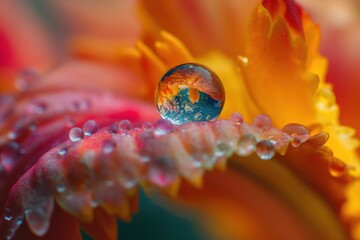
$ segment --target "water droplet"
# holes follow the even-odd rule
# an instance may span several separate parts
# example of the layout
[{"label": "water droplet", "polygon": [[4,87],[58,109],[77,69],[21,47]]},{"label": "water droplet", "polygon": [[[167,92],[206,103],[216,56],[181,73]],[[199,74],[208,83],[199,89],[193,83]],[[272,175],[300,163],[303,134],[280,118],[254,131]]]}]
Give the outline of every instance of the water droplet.
[{"label": "water droplet", "polygon": [[149,122],[145,122],[142,124],[142,128],[145,130],[153,130],[154,128],[154,126]]},{"label": "water droplet", "polygon": [[50,226],[50,217],[53,211],[54,207],[54,202],[52,198],[46,200],[46,202],[38,203],[36,204],[39,206],[33,207],[33,208],[26,211],[25,212],[25,216],[28,223],[30,229],[34,234],[38,236],[42,236],[45,235],[48,230]]},{"label": "water droplet", "polygon": [[335,158],[329,161],[329,173],[334,177],[339,177],[343,175],[346,171],[347,169],[347,165],[343,162]]},{"label": "water droplet", "polygon": [[73,127],[75,128],[71,128],[69,132],[69,137],[71,141],[75,142],[79,141],[84,138],[84,133],[82,129],[78,127]]},{"label": "water droplet", "polygon": [[167,157],[157,157],[159,158],[152,159],[149,163],[148,176],[150,181],[156,185],[162,187],[168,186],[169,185],[174,181],[177,176],[178,173],[176,168],[175,163],[171,158]]},{"label": "water droplet", "polygon": [[13,217],[11,210],[8,208],[7,207],[4,211],[4,218],[6,221],[10,221]]},{"label": "water droplet", "polygon": [[67,153],[67,149],[65,148],[60,148],[58,151],[58,155],[61,156],[63,156]]},{"label": "water droplet", "polygon": [[291,144],[295,147],[297,147],[309,139],[310,135],[309,134],[309,130],[304,126],[299,124],[295,124],[293,123],[291,124],[287,124],[287,125],[283,127],[282,131],[288,134],[290,134],[289,135],[291,139]]},{"label": "water droplet", "polygon": [[164,119],[159,119],[155,124],[155,132],[154,130],[155,135],[164,135],[169,133],[173,131],[174,127],[172,123],[168,120]]},{"label": "water droplet", "polygon": [[261,114],[259,115],[257,115],[254,120],[253,125],[258,128],[262,130],[267,130],[271,128],[271,120],[268,116]]},{"label": "water droplet", "polygon": [[14,164],[17,157],[20,152],[20,147],[18,143],[16,142],[10,142],[3,146],[0,150],[0,161],[3,165],[7,166],[11,166]]},{"label": "water droplet", "polygon": [[31,114],[44,114],[47,108],[48,107],[46,103],[41,101],[33,101],[35,102],[31,102],[28,107],[28,112]]},{"label": "water droplet", "polygon": [[57,187],[56,185],[56,190],[58,193],[62,193],[66,191],[66,186],[62,183],[58,183]]},{"label": "water droplet", "polygon": [[240,156],[248,156],[255,152],[256,148],[256,138],[252,135],[251,135],[248,134],[241,137],[238,143],[237,154]]},{"label": "water droplet", "polygon": [[112,124],[109,128],[109,133],[112,134],[117,134],[119,130],[118,127],[118,123],[116,122]]},{"label": "water droplet", "polygon": [[29,90],[32,84],[36,83],[40,78],[39,76],[34,70],[30,69],[26,69],[24,70],[23,70],[15,81],[15,87],[20,91],[24,91]]},{"label": "water droplet", "polygon": [[273,144],[272,144],[270,140],[263,140],[258,143],[257,142],[256,148],[256,152],[260,159],[265,160],[270,160],[275,154],[275,148]]},{"label": "water droplet", "polygon": [[120,121],[120,122],[118,126],[119,130],[123,133],[127,133],[131,131],[132,127],[132,123],[128,120],[124,120]]},{"label": "water droplet", "polygon": [[234,113],[230,116],[229,121],[236,125],[240,125],[242,124],[244,120],[243,121],[243,116],[241,114],[237,113]]},{"label": "water droplet", "polygon": [[135,166],[125,165],[127,166],[121,166],[120,170],[119,171],[118,177],[121,184],[124,188],[130,189],[135,187],[137,183],[137,176]]},{"label": "water droplet", "polygon": [[190,63],[180,65],[173,68],[166,73],[159,82],[157,88],[155,96],[157,108],[159,111],[162,118],[170,120],[174,124],[181,124],[186,122],[199,121],[206,121],[206,118],[215,119],[218,117],[223,107],[225,98],[225,92],[222,84],[218,76],[212,71],[203,65]]},{"label": "water droplet", "polygon": [[114,150],[116,146],[116,142],[112,139],[106,139],[103,144],[102,147],[102,153],[107,154],[105,155],[111,154]]},{"label": "water droplet", "polygon": [[98,131],[98,126],[96,122],[97,121],[91,120],[89,120],[83,124],[83,129],[82,127],[85,136],[90,136]]}]

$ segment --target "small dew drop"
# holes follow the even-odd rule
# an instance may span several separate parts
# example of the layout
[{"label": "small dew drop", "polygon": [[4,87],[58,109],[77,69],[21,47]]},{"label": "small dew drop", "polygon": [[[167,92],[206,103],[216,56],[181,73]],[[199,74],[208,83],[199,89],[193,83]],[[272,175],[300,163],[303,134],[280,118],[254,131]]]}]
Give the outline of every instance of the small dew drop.
[{"label": "small dew drop", "polygon": [[76,142],[82,140],[84,137],[84,133],[82,129],[78,127],[74,127],[70,129],[69,134],[69,138],[71,141]]},{"label": "small dew drop", "polygon": [[10,221],[13,217],[11,210],[8,208],[7,207],[4,211],[4,218],[6,221]]},{"label": "small dew drop", "polygon": [[120,121],[120,122],[118,126],[119,130],[123,133],[127,133],[131,131],[132,127],[132,123],[128,120],[124,120]]},{"label": "small dew drop", "polygon": [[240,156],[248,156],[255,152],[256,148],[256,138],[252,135],[248,134],[241,137],[238,143],[237,154]]},{"label": "small dew drop", "polygon": [[243,116],[241,114],[237,113],[234,113],[230,116],[229,121],[236,125],[240,125],[242,124],[244,120],[243,121]]},{"label": "small dew drop", "polygon": [[48,107],[46,103],[41,101],[35,101],[31,103],[30,103],[28,107],[28,112],[31,114],[44,114]]},{"label": "small dew drop", "polygon": [[270,140],[263,140],[258,143],[257,142],[256,148],[256,152],[260,159],[265,160],[270,160],[275,154],[275,148],[273,144],[272,144]]},{"label": "small dew drop", "polygon": [[347,169],[347,165],[343,162],[337,159],[332,159],[329,163],[328,169],[329,167],[329,173],[334,177],[340,177],[345,173]]},{"label": "small dew drop", "polygon": [[66,186],[65,185],[61,183],[62,184],[58,184],[56,188],[56,190],[58,193],[62,193],[66,191]]},{"label": "small dew drop", "polygon": [[176,178],[177,176],[177,170],[174,162],[171,158],[165,157],[158,157],[160,158],[152,159],[149,163],[148,176],[150,181],[154,184],[161,187],[169,186]]},{"label": "small dew drop", "polygon": [[102,153],[107,155],[112,153],[114,150],[116,146],[116,142],[112,139],[106,139],[103,144],[102,147]]},{"label": "small dew drop", "polygon": [[271,120],[268,116],[261,114],[260,114],[256,116],[253,123],[255,127],[256,127],[262,130],[267,130],[271,128],[271,124],[272,124]]},{"label": "small dew drop", "polygon": [[164,119],[159,119],[155,124],[155,132],[154,130],[155,135],[164,135],[169,133],[173,131],[174,127],[172,123],[168,120]]},{"label": "small dew drop", "polygon": [[58,151],[58,155],[61,156],[63,156],[67,153],[67,149],[65,148],[60,148]]},{"label": "small dew drop", "polygon": [[15,81],[15,87],[20,91],[28,91],[32,84],[36,83],[40,78],[39,76],[34,70],[30,69],[26,69],[22,71]]},{"label": "small dew drop", "polygon": [[118,122],[117,124],[116,122],[112,124],[109,128],[109,133],[112,134],[117,134],[119,130],[118,127]]},{"label": "small dew drop", "polygon": [[98,126],[95,120],[89,120],[83,124],[83,129],[82,127],[85,136],[90,136],[98,131]]},{"label": "small dew drop", "polygon": [[136,171],[134,166],[123,166],[120,168],[119,175],[119,180],[122,186],[126,188],[126,189],[130,189],[135,187],[137,183],[137,176]]}]

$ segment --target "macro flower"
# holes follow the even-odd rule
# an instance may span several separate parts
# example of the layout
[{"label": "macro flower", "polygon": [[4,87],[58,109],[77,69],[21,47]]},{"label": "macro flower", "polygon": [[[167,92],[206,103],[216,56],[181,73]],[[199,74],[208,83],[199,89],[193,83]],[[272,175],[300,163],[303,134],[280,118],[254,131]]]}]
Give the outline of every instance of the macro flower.
[{"label": "macro flower", "polygon": [[[357,239],[359,235],[358,178],[359,160],[356,151],[358,144],[351,128],[339,124],[339,110],[331,85],[326,82],[327,60],[319,53],[320,29],[303,9],[292,0],[236,1],[156,1],[109,1],[104,4],[97,2],[86,4],[55,0],[51,3],[64,19],[66,41],[52,42],[44,37],[39,40],[68,50],[66,54],[54,54],[48,58],[59,63],[50,68],[42,65],[26,53],[30,60],[14,65],[12,59],[21,58],[15,47],[6,47],[7,53],[1,61],[3,71],[0,100],[0,211],[0,239],[81,239],[80,228],[95,239],[117,239],[116,217],[127,222],[138,210],[139,188],[162,195],[162,200],[198,213],[209,235],[216,239]],[[223,110],[218,120],[206,121],[192,121],[177,125],[160,118],[154,103],[154,93],[161,78],[170,69],[183,63],[194,63],[209,67],[221,78],[226,96]],[[0,40],[10,46],[18,46],[10,37],[12,31],[0,28]],[[27,65],[38,71],[26,69],[15,78],[14,73]],[[193,103],[199,98],[197,86],[190,97]],[[201,83],[201,87],[214,95],[212,88]]]}]

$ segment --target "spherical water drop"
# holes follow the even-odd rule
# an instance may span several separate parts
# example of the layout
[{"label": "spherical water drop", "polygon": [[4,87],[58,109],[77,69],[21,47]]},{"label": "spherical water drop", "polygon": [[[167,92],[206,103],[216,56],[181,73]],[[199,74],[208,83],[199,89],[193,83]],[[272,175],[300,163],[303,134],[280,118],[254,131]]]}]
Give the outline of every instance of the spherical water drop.
[{"label": "spherical water drop", "polygon": [[70,129],[69,133],[69,137],[71,141],[75,142],[79,141],[84,138],[84,133],[82,129],[78,127],[73,127],[75,128]]},{"label": "spherical water drop", "polygon": [[265,160],[270,160],[275,154],[275,148],[273,144],[272,144],[270,140],[263,140],[258,143],[257,142],[256,148],[256,152],[260,159]]},{"label": "spherical water drop", "polygon": [[150,181],[156,185],[162,187],[168,186],[169,185],[174,181],[177,176],[177,170],[175,164],[175,163],[171,158],[165,157],[157,157],[159,158],[152,159],[149,164],[148,176]]},{"label": "spherical water drop", "polygon": [[298,147],[301,144],[309,139],[310,135],[309,136],[309,131],[305,126],[298,124],[297,124],[291,123],[293,124],[288,124],[282,128],[283,132],[288,133],[291,138],[291,143],[294,147]]},{"label": "spherical water drop", "polygon": [[112,124],[109,128],[109,133],[112,134],[117,134],[119,130],[118,127],[118,123],[116,122]]},{"label": "spherical water drop", "polygon": [[58,155],[61,156],[63,156],[67,153],[67,149],[65,148],[60,148],[58,151]]},{"label": "spherical water drop", "polygon": [[223,86],[218,76],[208,68],[202,65],[193,63],[188,63],[177,66],[168,71],[159,82],[157,88],[155,96],[157,108],[162,118],[170,120],[174,124],[181,124],[186,122],[199,121],[206,121],[206,118],[211,119],[216,119],[219,115],[223,107],[225,99],[225,94]]},{"label": "spherical water drop", "polygon": [[4,211],[4,218],[6,221],[10,221],[11,220],[13,216],[11,210],[8,208],[7,207]]},{"label": "spherical water drop", "polygon": [[102,147],[102,153],[107,154],[105,155],[110,154],[114,151],[114,150],[116,147],[116,142],[112,139],[106,139],[103,144]]},{"label": "spherical water drop", "polygon": [[164,135],[169,133],[173,131],[174,127],[172,123],[168,120],[164,119],[159,119],[155,124],[155,135]]},{"label": "spherical water drop", "polygon": [[329,161],[329,167],[328,165],[329,171],[329,173],[334,177],[339,177],[343,175],[346,171],[348,167],[347,166],[345,163],[337,159],[333,159]]},{"label": "spherical water drop", "polygon": [[237,113],[234,113],[230,116],[229,121],[236,125],[240,125],[242,124],[244,120],[243,121],[243,116],[241,114]]},{"label": "spherical water drop", "polygon": [[253,123],[255,127],[256,127],[262,130],[267,130],[271,128],[271,120],[268,116],[261,114],[256,116]]},{"label": "spherical water drop", "polygon": [[118,126],[119,130],[123,133],[127,133],[131,131],[132,127],[132,123],[128,120],[124,120],[120,121],[120,122]]},{"label": "spherical water drop", "polygon": [[132,166],[128,165],[129,166],[121,166],[118,176],[120,182],[123,187],[127,189],[130,189],[135,187],[137,183],[137,175],[135,167],[136,166]]},{"label": "spherical water drop", "polygon": [[256,148],[256,138],[252,135],[245,135],[241,137],[238,143],[237,154],[240,156],[248,156],[255,152]]},{"label": "spherical water drop", "polygon": [[96,122],[97,121],[92,120],[88,120],[88,121],[84,123],[83,128],[82,127],[85,136],[90,136],[98,131],[98,126]]}]

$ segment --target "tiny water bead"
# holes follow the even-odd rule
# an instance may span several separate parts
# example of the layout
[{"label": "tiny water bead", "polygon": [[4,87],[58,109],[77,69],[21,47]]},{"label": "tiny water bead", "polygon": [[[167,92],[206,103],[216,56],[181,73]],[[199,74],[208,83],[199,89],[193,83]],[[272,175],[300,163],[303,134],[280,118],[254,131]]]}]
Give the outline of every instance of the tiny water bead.
[{"label": "tiny water bead", "polygon": [[220,114],[224,105],[225,99],[225,92],[222,84],[218,76],[212,71],[203,65],[192,63],[187,63],[175,67],[169,70],[161,79],[158,84],[155,95],[155,99],[158,111],[163,118],[168,120],[175,124],[180,124],[188,122],[215,120]]},{"label": "tiny water bead", "polygon": [[70,129],[69,133],[69,137],[71,141],[75,142],[79,141],[84,138],[84,133],[82,129],[78,127],[73,127],[75,128]]}]

